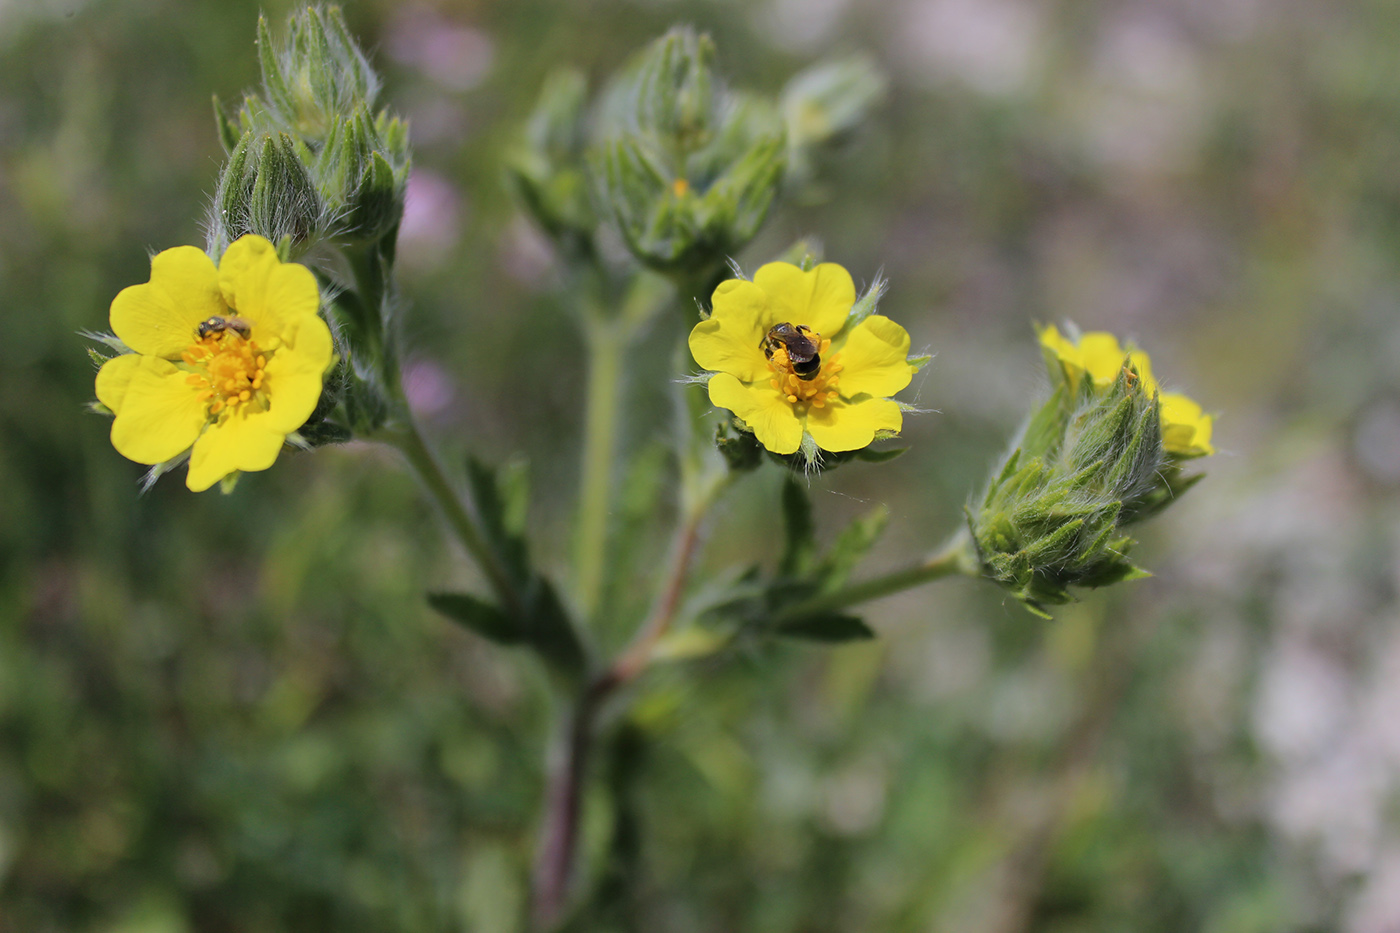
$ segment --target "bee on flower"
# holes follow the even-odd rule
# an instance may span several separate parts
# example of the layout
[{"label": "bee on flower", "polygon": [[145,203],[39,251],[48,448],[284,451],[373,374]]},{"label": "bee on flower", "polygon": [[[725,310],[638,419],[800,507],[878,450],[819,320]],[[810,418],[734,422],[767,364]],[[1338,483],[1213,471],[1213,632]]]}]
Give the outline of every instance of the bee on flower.
[{"label": "bee on flower", "polygon": [[823,263],[808,271],[784,262],[761,266],[751,281],[731,278],[714,291],[711,315],[693,328],[688,343],[696,362],[711,373],[706,381],[711,402],[732,412],[768,451],[784,455],[817,449],[835,453],[863,449],[877,439],[895,435],[902,429],[903,407],[891,397],[906,387],[926,358],[909,358],[910,337],[903,327],[886,317],[864,311],[853,313],[857,294],[850,274],[838,264]]},{"label": "bee on flower", "polygon": [[131,351],[108,360],[96,375],[97,400],[115,415],[111,430],[113,447],[126,458],[148,465],[164,464],[189,452],[188,488],[199,492],[240,471],[260,471],[272,466],[285,440],[308,420],[321,396],[323,375],[333,359],[331,333],[319,315],[320,297],[315,277],[305,266],[281,262],[272,242],[250,234],[229,245],[218,266],[200,249],[187,245],[166,250],[153,257],[150,281],[121,290],[110,307],[112,333]]}]

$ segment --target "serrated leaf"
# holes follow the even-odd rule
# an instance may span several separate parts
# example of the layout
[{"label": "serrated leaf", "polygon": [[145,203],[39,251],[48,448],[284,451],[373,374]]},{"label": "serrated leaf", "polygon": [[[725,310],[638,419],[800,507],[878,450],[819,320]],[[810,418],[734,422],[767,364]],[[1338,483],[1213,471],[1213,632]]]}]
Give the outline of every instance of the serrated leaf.
[{"label": "serrated leaf", "polygon": [[543,657],[565,673],[576,675],[582,672],[586,663],[586,653],[572,622],[553,585],[543,577],[535,576],[528,604],[528,638]]},{"label": "serrated leaf", "polygon": [[450,620],[495,643],[510,646],[518,646],[526,641],[526,633],[499,608],[467,593],[427,593],[427,601],[432,608]]},{"label": "serrated leaf", "polygon": [[522,584],[531,578],[526,542],[521,535],[512,531],[507,520],[507,505],[495,470],[473,457],[467,461],[467,476],[474,503],[489,543],[499,556],[514,579]]},{"label": "serrated leaf", "polygon": [[827,552],[817,576],[823,591],[831,591],[843,586],[850,574],[868,552],[883,531],[889,519],[889,509],[883,504],[863,515],[856,518],[842,531]]},{"label": "serrated leaf", "polygon": [[776,629],[776,633],[783,636],[830,643],[837,643],[856,640],[869,640],[876,637],[874,631],[869,628],[863,620],[858,617],[834,613],[806,617],[786,624]]}]

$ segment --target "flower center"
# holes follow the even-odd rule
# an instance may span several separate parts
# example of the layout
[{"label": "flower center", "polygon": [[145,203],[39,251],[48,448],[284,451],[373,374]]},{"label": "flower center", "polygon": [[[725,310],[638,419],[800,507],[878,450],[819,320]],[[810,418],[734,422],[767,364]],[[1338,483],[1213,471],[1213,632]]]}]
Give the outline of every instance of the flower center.
[{"label": "flower center", "polygon": [[818,352],[822,361],[822,366],[818,373],[810,379],[803,379],[797,373],[786,349],[780,346],[774,350],[767,364],[770,371],[774,374],[770,381],[771,386],[786,396],[787,401],[796,406],[810,405],[815,408],[821,408],[838,397],[838,375],[844,368],[839,361],[840,353],[827,356],[831,343],[831,339],[820,339]]},{"label": "flower center", "polygon": [[267,399],[264,383],[268,354],[258,347],[256,342],[232,327],[200,336],[181,356],[192,372],[186,378],[187,384],[200,388],[199,398],[208,403],[208,414],[211,420],[223,420],[242,407],[266,408]]}]

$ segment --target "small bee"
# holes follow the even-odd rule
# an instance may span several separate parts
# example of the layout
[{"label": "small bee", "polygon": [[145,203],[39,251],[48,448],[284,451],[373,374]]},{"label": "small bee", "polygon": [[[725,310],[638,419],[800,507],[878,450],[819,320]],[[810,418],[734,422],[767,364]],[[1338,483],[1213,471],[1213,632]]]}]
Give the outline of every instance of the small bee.
[{"label": "small bee", "polygon": [[761,344],[766,357],[771,360],[775,352],[781,348],[785,350],[797,376],[804,381],[810,381],[818,375],[821,367],[821,361],[819,353],[819,340],[814,340],[814,332],[804,325],[794,325],[785,322],[774,325],[768,332]]},{"label": "small bee", "polygon": [[251,324],[247,320],[237,317],[226,317],[215,315],[199,323],[197,332],[200,339],[229,330],[233,331],[245,339],[249,337],[251,330]]}]

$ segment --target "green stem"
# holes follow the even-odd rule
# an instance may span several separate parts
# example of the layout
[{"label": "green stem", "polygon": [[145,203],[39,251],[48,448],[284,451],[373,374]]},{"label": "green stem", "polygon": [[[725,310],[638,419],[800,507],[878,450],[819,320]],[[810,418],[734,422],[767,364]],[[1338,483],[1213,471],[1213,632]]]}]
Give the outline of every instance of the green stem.
[{"label": "green stem", "polygon": [[977,576],[979,571],[971,551],[969,537],[964,533],[955,537],[945,548],[916,564],[795,603],[778,613],[775,620],[779,625],[811,615],[836,611],[861,603],[891,595],[942,578],[955,575]]},{"label": "green stem", "polygon": [[401,451],[467,551],[483,571],[502,606],[516,618],[524,618],[523,602],[516,586],[481,532],[479,520],[472,505],[457,492],[447,478],[436,456],[425,442],[411,418],[405,417],[399,429],[384,432],[382,439]]},{"label": "green stem", "polygon": [[589,359],[579,515],[575,544],[575,583],[583,617],[587,620],[596,611],[603,583],[609,514],[611,505],[613,460],[617,439],[623,357],[628,340],[628,329],[618,323],[594,318],[587,323]]}]

